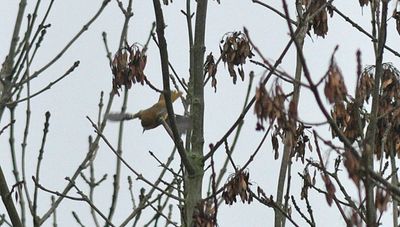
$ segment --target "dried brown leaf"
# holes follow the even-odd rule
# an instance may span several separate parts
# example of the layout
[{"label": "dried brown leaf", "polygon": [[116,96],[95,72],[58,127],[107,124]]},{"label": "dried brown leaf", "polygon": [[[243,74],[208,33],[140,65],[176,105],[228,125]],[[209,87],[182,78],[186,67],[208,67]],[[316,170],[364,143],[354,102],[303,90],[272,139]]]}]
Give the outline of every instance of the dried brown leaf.
[{"label": "dried brown leaf", "polygon": [[366,6],[368,5],[369,1],[370,0],[359,0],[360,5],[361,7]]}]

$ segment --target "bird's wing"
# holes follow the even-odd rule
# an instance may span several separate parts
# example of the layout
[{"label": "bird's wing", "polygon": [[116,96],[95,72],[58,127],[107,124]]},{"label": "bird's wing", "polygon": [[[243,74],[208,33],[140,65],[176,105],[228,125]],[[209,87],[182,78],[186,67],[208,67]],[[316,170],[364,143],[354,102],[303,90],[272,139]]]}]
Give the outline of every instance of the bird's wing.
[{"label": "bird's wing", "polygon": [[[179,134],[184,134],[186,131],[187,130],[192,128],[192,124],[189,117],[180,115],[175,115],[176,125],[176,126],[178,130]],[[167,118],[166,122],[169,124],[169,120]]]},{"label": "bird's wing", "polygon": [[[173,102],[177,99],[182,95],[182,92],[178,91],[171,91],[171,101]],[[159,97],[159,98],[158,102],[161,103],[165,103],[165,99],[163,94],[161,93]]]}]

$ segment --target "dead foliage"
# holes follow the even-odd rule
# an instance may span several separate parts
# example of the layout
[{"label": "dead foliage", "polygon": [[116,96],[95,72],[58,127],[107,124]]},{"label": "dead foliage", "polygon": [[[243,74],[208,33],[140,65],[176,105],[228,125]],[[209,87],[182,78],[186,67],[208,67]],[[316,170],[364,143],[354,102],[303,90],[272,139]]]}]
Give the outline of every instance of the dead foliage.
[{"label": "dead foliage", "polygon": [[147,57],[145,53],[141,50],[140,50],[138,46],[134,44],[135,45],[124,47],[117,51],[111,64],[111,68],[113,75],[113,79],[112,83],[113,87],[113,92],[119,95],[119,90],[123,85],[129,89],[133,86],[131,85],[138,82],[143,85],[145,81],[145,77],[144,70],[147,61]]},{"label": "dead foliage", "polygon": [[201,201],[197,206],[197,208],[193,216],[194,222],[194,227],[216,227],[217,223],[215,222],[215,218],[216,212],[213,201],[211,200]]},{"label": "dead foliage", "polygon": [[[309,30],[313,29],[314,33],[315,34],[324,38],[328,31],[328,16],[327,1],[325,0],[302,0],[302,5],[304,6],[307,11],[308,15],[312,16],[312,17],[309,23]],[[331,17],[333,12],[329,11]]]},{"label": "dead foliage", "polygon": [[212,80],[211,82],[211,86],[214,88],[214,92],[218,91],[217,90],[217,86],[216,88],[217,82],[217,81],[215,77],[216,75],[217,70],[217,66],[214,59],[214,57],[211,52],[207,57],[205,62],[204,67],[205,74],[208,74],[209,78],[210,76]]},{"label": "dead foliage", "polygon": [[[243,64],[245,64],[247,58],[250,58],[255,55],[252,53],[249,41],[245,34],[239,31],[240,32],[235,32],[227,33],[221,41],[220,46],[221,58],[224,63],[227,64],[229,73],[233,80],[234,85],[237,80],[237,72],[243,81],[245,73],[244,74]],[[238,68],[236,73],[235,66]]]},{"label": "dead foliage", "polygon": [[251,203],[253,199],[251,194],[250,191],[249,185],[251,185],[249,182],[249,172],[247,171],[239,171],[234,175],[229,178],[228,181],[225,186],[222,196],[226,204],[232,205],[233,203],[237,202],[236,197],[237,196],[239,196],[242,202],[246,202],[250,204]]}]

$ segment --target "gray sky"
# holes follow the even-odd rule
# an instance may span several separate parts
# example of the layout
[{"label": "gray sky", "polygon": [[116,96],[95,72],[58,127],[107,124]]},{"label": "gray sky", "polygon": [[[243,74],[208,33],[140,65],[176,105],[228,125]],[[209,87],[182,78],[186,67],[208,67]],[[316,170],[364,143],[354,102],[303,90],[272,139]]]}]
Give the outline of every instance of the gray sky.
[{"label": "gray sky", "polygon": [[[100,92],[104,90],[106,102],[110,91],[112,77],[101,35],[103,31],[107,32],[110,50],[114,53],[117,49],[124,17],[113,0],[101,16],[80,39],[60,60],[38,78],[32,81],[32,92],[39,90],[60,76],[77,60],[81,61],[80,66],[69,76],[50,90],[31,100],[32,116],[27,151],[27,178],[34,174],[44,121],[44,114],[48,109],[51,113],[50,126],[42,168],[41,183],[52,190],[62,190],[67,182],[63,179],[72,174],[86,154],[88,145],[87,136],[95,134],[86,116],[96,119]],[[209,1],[206,36],[206,54],[213,52],[216,57],[219,53],[219,41],[226,32],[241,30],[245,26],[250,31],[251,38],[267,58],[273,61],[278,57],[289,39],[286,22],[274,13],[250,1],[222,0],[219,6],[216,1]],[[363,65],[374,64],[374,53],[369,38],[357,31],[336,14],[329,21],[329,31],[325,39],[313,35],[305,40],[305,55],[313,79],[318,80],[327,70],[331,53],[336,45],[341,46],[335,57],[344,75],[348,90],[352,92],[355,86],[356,66],[355,51],[361,48]],[[248,83],[248,77],[234,86],[226,68],[220,63],[217,75],[218,82],[216,94],[209,84],[205,90],[205,151],[210,143],[215,143],[233,123],[240,113]],[[101,1],[85,0],[56,1],[48,20],[52,25],[31,68],[32,73],[42,67],[57,54],[98,9]],[[160,160],[166,160],[174,144],[161,127],[144,133],[138,121],[125,123],[123,155],[135,169],[149,179],[155,179],[161,169],[147,151],[152,150]],[[188,80],[188,43],[185,17],[179,11],[185,7],[185,1],[176,1],[163,8],[167,26],[166,31],[170,61],[180,76]],[[273,223],[273,210],[254,202],[250,205],[238,203],[231,206],[221,205],[218,217],[220,226],[264,226]],[[275,195],[280,160],[274,160],[269,137],[255,160],[249,167],[252,188],[262,187],[267,194]],[[134,15],[130,24],[128,39],[129,43],[145,43],[154,19],[152,0],[134,0]],[[243,130],[233,157],[238,165],[243,165],[257,146],[263,134],[255,131],[256,119],[251,110],[246,119]],[[8,50],[18,5],[15,0],[1,0],[0,41],[0,60],[4,59]],[[318,226],[344,225],[337,209],[328,207],[322,195],[310,190],[310,197]],[[65,200],[58,210],[59,226],[77,226],[70,212],[75,210],[88,227],[92,225],[87,204]],[[133,112],[151,105],[158,99],[158,95],[146,86],[135,85],[130,91],[128,111]],[[337,1],[333,2],[337,8],[357,22],[366,30],[370,31],[370,17],[369,8],[361,9],[357,1]],[[162,87],[159,55],[155,43],[150,42],[145,72],[150,81],[158,87]],[[299,110],[302,120],[314,122],[324,121],[309,91],[303,91]],[[103,142],[95,161],[97,178],[114,171],[115,157]],[[122,183],[118,206],[114,221],[119,224],[130,212],[131,206],[125,178],[131,173],[123,166]],[[95,194],[95,203],[104,213],[108,212],[111,197],[112,175],[98,188]],[[6,172],[8,183],[13,182],[7,132],[0,137],[0,164]],[[18,154],[24,127],[26,103],[21,103],[17,111],[16,134],[16,145]],[[305,207],[299,197],[302,184],[296,175],[303,170],[300,163],[294,163],[292,189],[298,203]],[[388,46],[397,47],[399,37],[395,28],[395,21],[391,18],[388,22]],[[280,67],[293,76],[295,61],[294,45]],[[109,123],[104,133],[116,148],[118,124]],[[40,191],[39,213],[45,212],[50,202],[49,194]],[[255,71],[255,86],[263,74],[262,69],[248,62],[245,66],[245,72]],[[224,152],[221,148],[215,155],[216,165],[220,167],[225,158]],[[398,59],[386,51],[384,61],[397,65]],[[122,97],[116,97],[113,106],[113,111],[119,111]],[[328,139],[330,134],[325,126],[318,131]],[[136,194],[144,184],[136,180],[134,185]],[[144,224],[154,212],[149,210],[142,220]],[[301,224],[305,224],[294,210],[293,218]],[[3,117],[0,127],[4,126],[9,116],[8,112]],[[35,1],[28,1],[28,12],[32,11]],[[270,4],[281,10],[281,0]],[[175,105],[176,112],[183,112],[178,101]],[[40,13],[44,11],[48,1],[43,1]],[[87,186],[80,180],[81,189],[87,191]],[[173,165],[176,169],[179,164],[177,155]],[[176,211],[172,220],[180,221]],[[318,185],[323,187],[322,180],[317,176]],[[207,172],[204,179],[205,183],[211,173]],[[343,179],[347,179],[347,172],[342,172]],[[229,166],[228,173],[233,173],[233,169]],[[28,185],[33,189],[32,182],[28,180]],[[5,209],[0,204],[0,214]],[[72,189],[69,195],[77,195]],[[329,156],[329,152],[324,152],[325,157]],[[50,226],[49,220],[44,226]],[[256,91],[253,85],[252,94]]]}]

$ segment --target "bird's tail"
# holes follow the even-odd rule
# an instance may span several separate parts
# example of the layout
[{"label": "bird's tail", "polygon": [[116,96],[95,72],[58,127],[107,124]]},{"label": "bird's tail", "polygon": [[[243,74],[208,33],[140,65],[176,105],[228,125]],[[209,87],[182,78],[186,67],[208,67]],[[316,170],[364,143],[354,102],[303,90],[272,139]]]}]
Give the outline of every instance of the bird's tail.
[{"label": "bird's tail", "polygon": [[120,121],[131,120],[139,117],[138,114],[126,113],[109,113],[106,117],[108,120],[113,121]]}]

